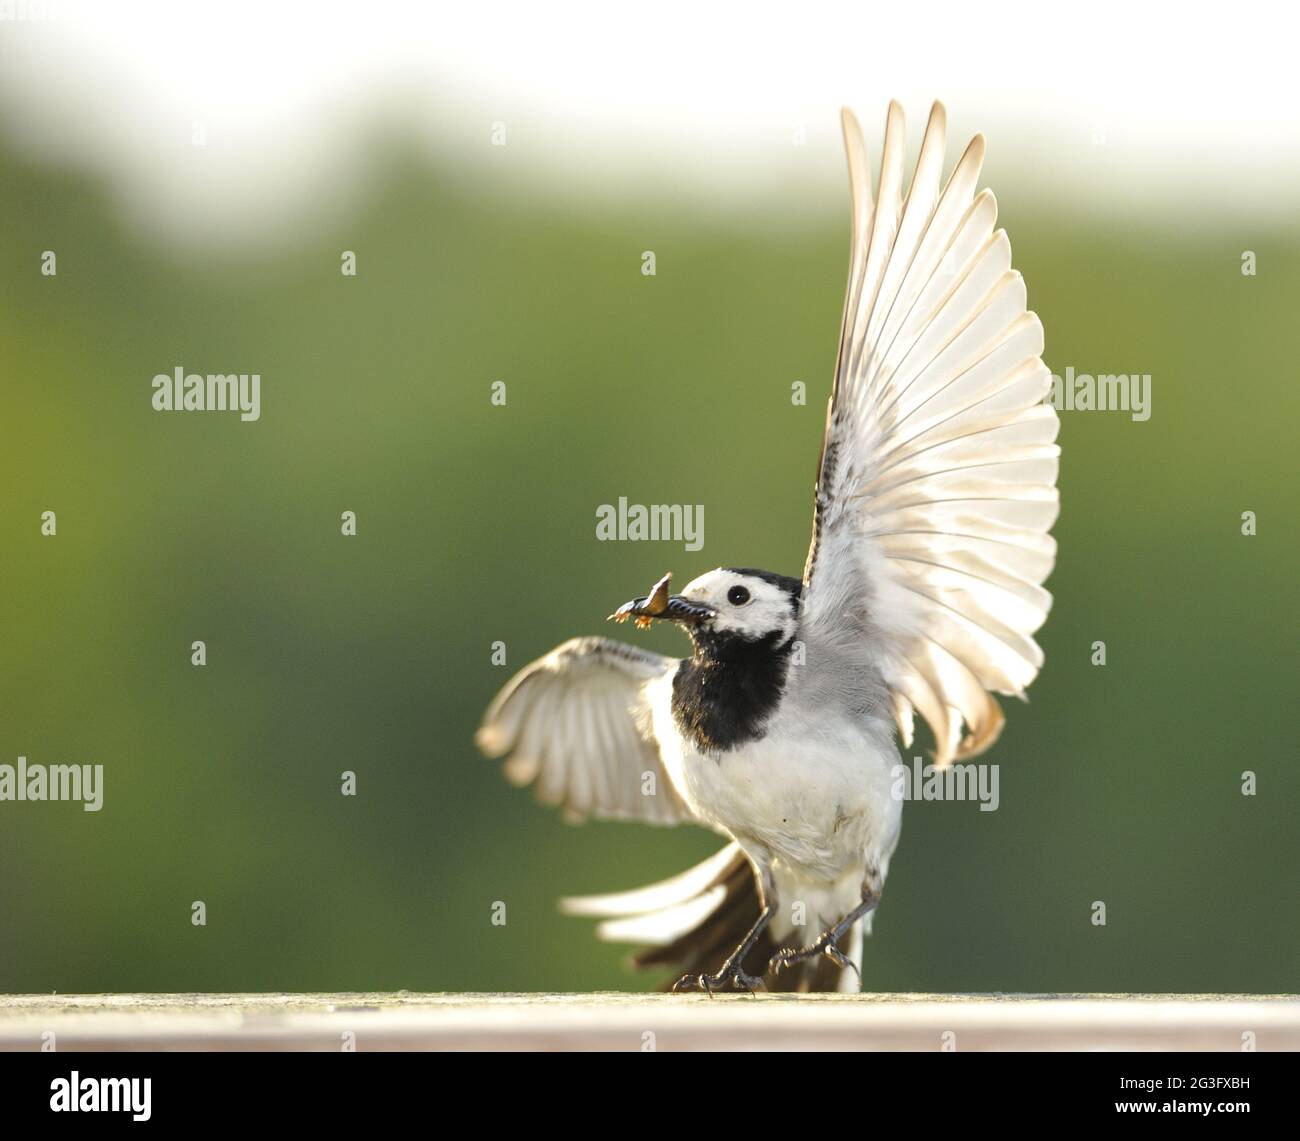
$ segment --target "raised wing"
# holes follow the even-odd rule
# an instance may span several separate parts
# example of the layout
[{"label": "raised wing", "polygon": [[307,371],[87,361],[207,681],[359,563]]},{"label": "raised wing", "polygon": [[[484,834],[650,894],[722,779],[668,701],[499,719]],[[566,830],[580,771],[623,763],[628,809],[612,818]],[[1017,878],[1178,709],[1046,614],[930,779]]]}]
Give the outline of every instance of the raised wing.
[{"label": "raised wing", "polygon": [[992,693],[1022,696],[1044,660],[1032,636],[1046,618],[1052,597],[1041,585],[1055,562],[1055,543],[1048,533],[1058,514],[1058,417],[1043,399],[1049,388],[1041,323],[1026,307],[1026,285],[1012,266],[1008,236],[994,227],[997,206],[990,190],[975,193],[985,145],[977,134],[941,186],[946,127],[942,104],[932,109],[914,173],[904,195],[904,119],[899,105],[889,107],[877,196],[873,202],[868,161],[858,121],[846,109],[843,119],[853,198],[853,242],[838,361],[819,470],[813,538],[805,571],[804,635],[810,659],[820,649],[857,655],[857,666],[878,669],[890,691],[903,740],[911,746],[913,711],[919,711],[933,730],[938,764],[977,755],[998,737],[1004,717]]},{"label": "raised wing", "polygon": [[588,815],[670,824],[690,816],[662,768],[656,744],[651,737],[643,686],[676,665],[676,660],[602,637],[574,638],[523,669],[503,689],[487,711],[475,741],[489,757],[508,756],[504,774],[519,787],[533,784],[541,802],[562,805],[568,817],[580,819]]}]

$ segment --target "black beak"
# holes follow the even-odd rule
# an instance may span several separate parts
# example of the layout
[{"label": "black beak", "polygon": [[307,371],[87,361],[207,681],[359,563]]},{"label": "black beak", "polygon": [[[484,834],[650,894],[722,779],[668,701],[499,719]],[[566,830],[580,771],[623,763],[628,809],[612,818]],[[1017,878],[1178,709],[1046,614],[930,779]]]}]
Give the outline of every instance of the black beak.
[{"label": "black beak", "polygon": [[672,573],[667,573],[655,584],[647,596],[636,598],[624,604],[608,617],[621,623],[631,616],[639,628],[649,627],[652,619],[657,618],[689,624],[696,624],[714,615],[715,611],[707,605],[667,593]]}]

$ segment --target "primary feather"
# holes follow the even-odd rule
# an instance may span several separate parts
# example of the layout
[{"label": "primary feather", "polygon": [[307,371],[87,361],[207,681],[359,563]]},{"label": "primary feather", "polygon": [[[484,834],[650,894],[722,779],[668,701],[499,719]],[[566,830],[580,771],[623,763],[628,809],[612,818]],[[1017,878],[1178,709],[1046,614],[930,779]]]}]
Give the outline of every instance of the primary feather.
[{"label": "primary feather", "polygon": [[687,813],[662,767],[656,743],[647,736],[644,684],[676,666],[677,660],[607,639],[589,637],[572,639],[526,667],[505,686],[486,713],[475,741],[486,755],[506,758],[505,775],[516,785],[534,785],[540,801],[561,805],[572,820],[587,817],[637,819],[652,823],[674,824]]},{"label": "primary feather", "polygon": [[[857,120],[846,110],[843,117],[853,199],[853,238],[841,340],[819,471],[813,537],[805,572],[805,636],[810,657],[821,649],[883,675],[904,742],[911,745],[913,711],[921,712],[934,736],[937,763],[974,757],[996,739],[1004,719],[993,693],[1021,696],[1043,662],[1033,635],[1045,620],[1052,598],[1041,585],[1054,563],[1055,545],[1048,532],[1057,515],[1058,416],[1042,399],[1049,389],[1041,323],[1027,308],[1024,281],[1013,269],[1006,232],[994,230],[997,206],[990,191],[975,193],[985,142],[976,135],[940,191],[946,124],[943,105],[933,106],[910,187],[903,194],[904,118],[896,102],[889,107],[877,195],[873,201],[866,149]],[[846,628],[857,640],[846,646]]]}]

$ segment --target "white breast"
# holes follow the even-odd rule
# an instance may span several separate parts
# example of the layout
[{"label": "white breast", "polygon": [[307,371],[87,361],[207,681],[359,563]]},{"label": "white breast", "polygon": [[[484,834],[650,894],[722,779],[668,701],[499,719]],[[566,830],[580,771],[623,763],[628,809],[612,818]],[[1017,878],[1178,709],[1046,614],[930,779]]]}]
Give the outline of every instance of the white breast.
[{"label": "white breast", "polygon": [[812,882],[833,882],[858,874],[868,862],[882,869],[897,842],[901,821],[901,803],[891,795],[891,769],[899,762],[890,729],[881,722],[856,722],[825,709],[805,713],[784,703],[770,721],[764,738],[720,754],[703,754],[680,735],[671,715],[671,675],[653,683],[649,695],[654,729],[666,772],[697,817],[748,847],[762,846],[779,872]]}]

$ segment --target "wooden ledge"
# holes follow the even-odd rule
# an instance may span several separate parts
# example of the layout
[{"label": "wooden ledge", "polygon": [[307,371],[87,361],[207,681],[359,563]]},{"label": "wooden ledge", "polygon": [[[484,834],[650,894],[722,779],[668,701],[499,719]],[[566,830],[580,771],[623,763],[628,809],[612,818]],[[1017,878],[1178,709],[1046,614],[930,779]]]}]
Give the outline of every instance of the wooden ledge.
[{"label": "wooden ledge", "polygon": [[32,995],[0,996],[0,1050],[40,1050],[51,1033],[56,1050],[340,1050],[351,1044],[356,1050],[945,1050],[1189,1050],[1240,1051],[1248,1041],[1261,1051],[1300,1050],[1300,995],[929,995],[925,994],[679,996],[631,994],[427,994],[397,993]]}]

